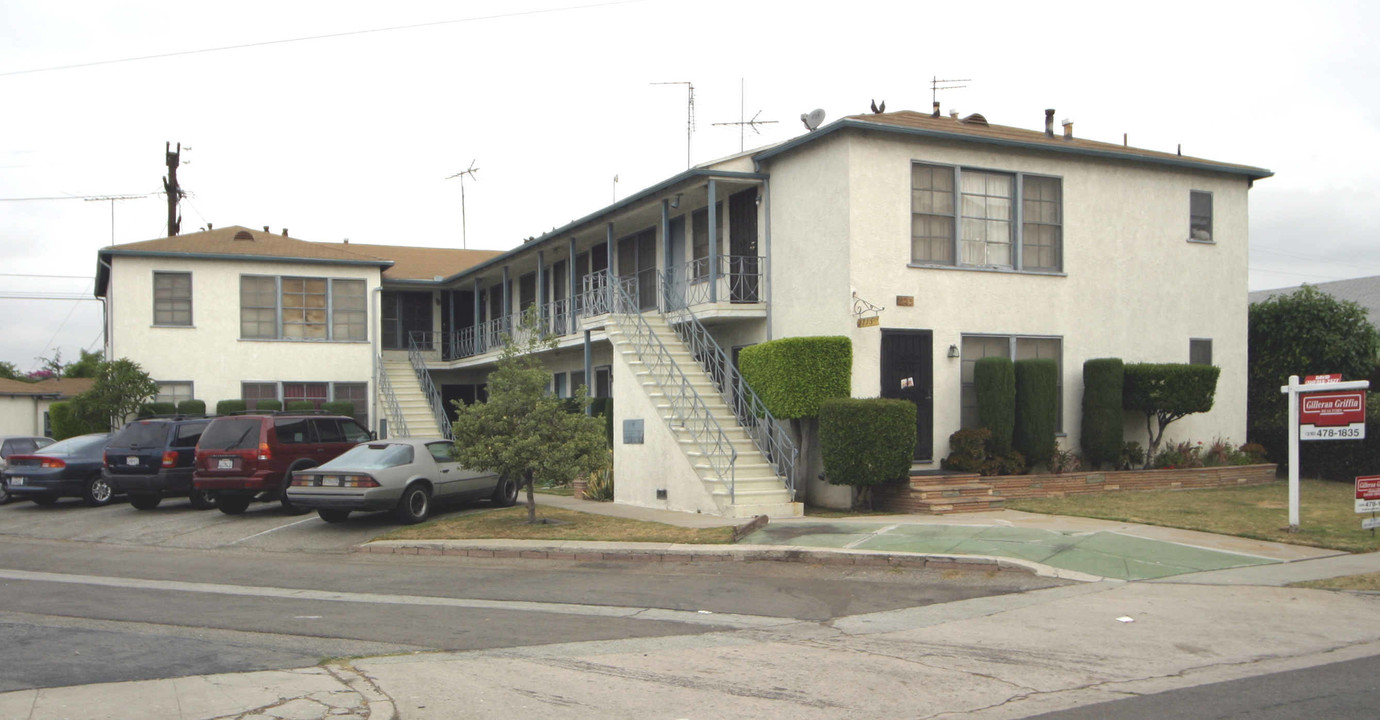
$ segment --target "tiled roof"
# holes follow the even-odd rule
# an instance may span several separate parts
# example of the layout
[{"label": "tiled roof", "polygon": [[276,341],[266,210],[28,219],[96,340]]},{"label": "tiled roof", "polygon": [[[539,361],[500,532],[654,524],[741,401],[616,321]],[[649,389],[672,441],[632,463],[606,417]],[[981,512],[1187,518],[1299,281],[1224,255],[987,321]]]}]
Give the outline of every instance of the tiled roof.
[{"label": "tiled roof", "polygon": [[415,247],[348,243],[315,243],[392,261],[393,265],[383,272],[383,280],[432,280],[438,276],[449,277],[504,253],[500,251]]},{"label": "tiled roof", "polygon": [[90,389],[94,383],[94,379],[88,378],[71,378],[51,379],[33,383],[15,380],[0,378],[0,395],[56,395],[63,398],[72,397]]},{"label": "tiled roof", "polygon": [[898,111],[890,113],[853,115],[758,154],[757,158],[764,159],[789,150],[818,136],[846,127],[867,129],[871,125],[878,130],[910,133],[957,140],[983,142],[1040,150],[1115,158],[1213,170],[1246,176],[1252,179],[1266,178],[1273,174],[1268,170],[1251,166],[1219,162],[1205,159],[1073,137],[1066,139],[1060,126],[1055,127],[1052,137],[1043,131],[991,124],[977,114],[961,118],[910,111]]},{"label": "tiled roof", "polygon": [[100,252],[109,255],[171,254],[233,256],[280,259],[301,259],[317,261],[335,261],[347,263],[387,265],[388,261],[363,253],[349,251],[343,244],[310,242],[279,234],[254,230],[240,226],[228,226],[211,230],[140,242],[122,244],[105,248]]}]

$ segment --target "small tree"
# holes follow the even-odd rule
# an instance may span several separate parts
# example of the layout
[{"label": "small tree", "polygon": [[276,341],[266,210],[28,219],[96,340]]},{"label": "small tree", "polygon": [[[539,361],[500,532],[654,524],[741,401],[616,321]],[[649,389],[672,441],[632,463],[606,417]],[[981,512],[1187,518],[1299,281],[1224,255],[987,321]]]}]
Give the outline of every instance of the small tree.
[{"label": "small tree", "polygon": [[1170,363],[1160,364],[1141,363],[1124,365],[1123,406],[1126,410],[1141,412],[1145,415],[1149,445],[1146,455],[1147,468],[1156,454],[1166,427],[1173,422],[1190,414],[1206,412],[1212,410],[1220,368],[1214,366]]},{"label": "small tree", "polygon": [[1009,358],[993,356],[978,359],[974,366],[974,377],[979,425],[990,430],[993,451],[999,455],[1006,455],[1012,448],[1016,411],[1016,386],[1014,364]]},{"label": "small tree", "polygon": [[[453,427],[458,460],[469,468],[497,472],[501,477],[517,479],[521,487],[525,485],[529,523],[537,523],[534,482],[565,483],[605,466],[607,454],[603,420],[583,414],[567,412],[566,403],[546,392],[550,376],[536,353],[553,348],[554,341],[541,337],[539,319],[531,307],[523,316],[517,335],[528,339],[519,344],[510,337],[494,370],[488,376],[488,401],[466,405],[456,401],[456,418]],[[582,389],[576,398],[582,409],[589,403]]]},{"label": "small tree", "polygon": [[1084,385],[1082,403],[1082,418],[1080,446],[1090,467],[1116,463],[1123,449],[1124,441],[1123,404],[1124,362],[1117,358],[1100,358],[1086,360],[1083,367]]},{"label": "small tree", "polygon": [[0,362],[0,378],[14,380],[27,381],[24,376],[12,362],[6,361]]},{"label": "small tree", "polygon": [[61,375],[65,378],[91,378],[96,377],[104,360],[102,351],[89,352],[85,350],[80,350],[80,360],[68,364],[62,368]]},{"label": "small tree", "polygon": [[125,358],[108,362],[102,362],[97,372],[92,388],[74,398],[78,414],[88,422],[109,429],[117,428],[128,416],[132,415],[158,394],[158,386],[138,364]]}]

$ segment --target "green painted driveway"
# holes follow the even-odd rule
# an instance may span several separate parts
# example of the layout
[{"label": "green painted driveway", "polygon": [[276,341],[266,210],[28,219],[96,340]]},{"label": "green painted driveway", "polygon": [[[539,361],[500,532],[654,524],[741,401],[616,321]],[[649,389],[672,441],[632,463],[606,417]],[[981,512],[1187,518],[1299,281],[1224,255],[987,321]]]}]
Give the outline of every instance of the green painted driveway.
[{"label": "green painted driveway", "polygon": [[1066,532],[1014,527],[930,524],[895,524],[817,521],[773,523],[741,540],[745,544],[794,546],[953,555],[983,555],[1028,560],[1054,567],[1113,579],[1144,580],[1195,572],[1276,563],[1274,559],[1207,549],[1176,543],[1135,537],[1113,532]]}]

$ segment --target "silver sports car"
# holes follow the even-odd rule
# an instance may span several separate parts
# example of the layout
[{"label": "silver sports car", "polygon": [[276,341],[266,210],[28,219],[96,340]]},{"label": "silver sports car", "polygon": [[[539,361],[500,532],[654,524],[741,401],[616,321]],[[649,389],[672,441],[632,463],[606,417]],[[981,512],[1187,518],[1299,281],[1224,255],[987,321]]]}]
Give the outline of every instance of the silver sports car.
[{"label": "silver sports car", "polygon": [[397,438],[362,443],[318,467],[293,472],[287,494],[292,506],[317,510],[323,520],[334,523],[345,521],[351,511],[373,511],[392,510],[400,523],[411,524],[425,520],[430,513],[433,500],[468,500],[489,498],[498,506],[511,506],[517,499],[517,483],[511,479],[502,479],[494,473],[467,470],[453,459],[453,442],[440,438]]}]

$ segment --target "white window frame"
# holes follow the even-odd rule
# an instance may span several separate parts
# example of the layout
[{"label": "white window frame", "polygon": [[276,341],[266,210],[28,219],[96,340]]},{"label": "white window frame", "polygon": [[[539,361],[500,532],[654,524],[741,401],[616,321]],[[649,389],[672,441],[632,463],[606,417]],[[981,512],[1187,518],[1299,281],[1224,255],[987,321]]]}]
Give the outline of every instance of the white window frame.
[{"label": "white window frame", "polygon": [[[239,307],[241,314],[240,339],[255,341],[315,342],[369,342],[368,284],[363,278],[341,278],[293,275],[262,275],[246,273],[240,275]],[[287,337],[284,331],[285,323],[283,295],[283,282],[284,280],[325,281],[325,316],[324,325],[325,337]],[[275,320],[275,332],[272,337],[260,335],[248,336],[244,334],[243,316],[246,309],[243,297],[243,290],[246,279],[271,279],[274,284],[274,304],[272,308]],[[337,318],[335,303],[338,283],[360,283],[364,291],[364,309],[344,309],[340,311],[343,317]],[[341,328],[347,330],[344,334],[349,335],[349,328],[361,328],[361,337],[339,337]],[[248,307],[253,310],[269,310],[268,305]],[[362,322],[356,322],[362,312]],[[313,326],[319,323],[306,323]]]},{"label": "white window frame", "polygon": [[[910,267],[970,269],[1052,275],[1063,275],[1066,235],[1065,231],[1064,190],[1063,177],[1056,175],[911,160],[911,220],[912,234]],[[964,172],[1009,176],[1012,180],[1012,194],[1010,200],[1010,218],[1004,221],[1010,226],[1010,264],[981,264],[964,262],[963,224],[965,220],[978,219],[964,214],[963,176]],[[1057,206],[1058,226],[1058,243],[1055,250],[1057,261],[1056,267],[1026,267],[1024,250],[1025,222],[1024,218],[1025,186],[1027,177],[1057,181],[1059,196]],[[951,197],[952,214],[916,212],[915,205],[914,168],[918,166],[950,170],[953,174]],[[915,259],[913,224],[917,216],[951,219],[950,260]]]},{"label": "white window frame", "polygon": [[[152,271],[152,286],[153,326],[174,328],[193,327],[194,317],[192,274],[190,271]],[[187,293],[185,298],[175,297],[159,298],[159,280],[165,278],[171,278],[185,275],[187,282]],[[176,305],[185,301],[187,318],[186,322],[159,322],[160,312],[167,313],[173,315],[179,312],[179,308],[166,306]],[[160,304],[165,306],[160,311]],[[170,293],[173,288],[168,288]]]},{"label": "white window frame", "polygon": [[[195,399],[194,382],[189,380],[179,380],[175,381],[157,381],[159,390],[153,402],[170,402],[175,406],[182,401]],[[165,393],[165,388],[173,387],[178,388],[185,386],[187,392],[186,397],[182,397],[181,393],[176,392],[169,394]]]}]

